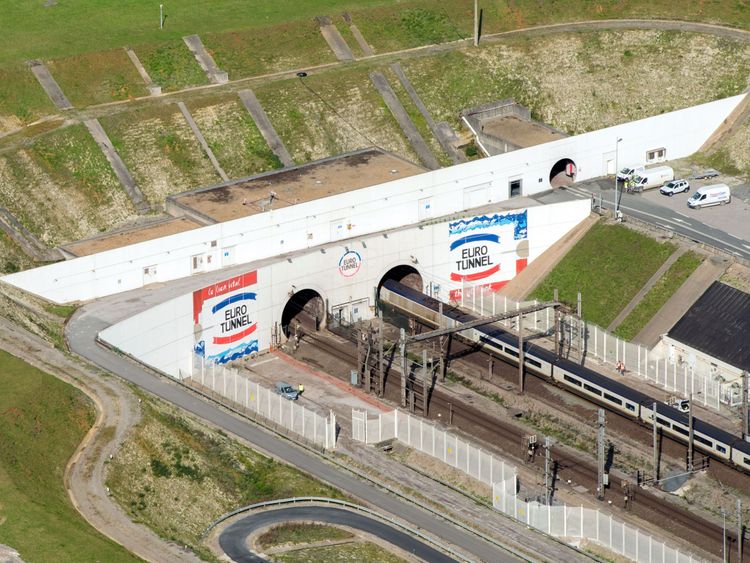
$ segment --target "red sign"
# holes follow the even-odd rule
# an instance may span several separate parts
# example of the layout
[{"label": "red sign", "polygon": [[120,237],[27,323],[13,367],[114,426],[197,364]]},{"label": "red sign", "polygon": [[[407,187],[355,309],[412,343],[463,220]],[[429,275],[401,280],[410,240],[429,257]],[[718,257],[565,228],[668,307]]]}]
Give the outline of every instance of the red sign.
[{"label": "red sign", "polygon": [[211,285],[193,293],[193,302],[194,321],[197,325],[200,311],[205,300],[225,294],[257,283],[257,271],[252,271]]}]

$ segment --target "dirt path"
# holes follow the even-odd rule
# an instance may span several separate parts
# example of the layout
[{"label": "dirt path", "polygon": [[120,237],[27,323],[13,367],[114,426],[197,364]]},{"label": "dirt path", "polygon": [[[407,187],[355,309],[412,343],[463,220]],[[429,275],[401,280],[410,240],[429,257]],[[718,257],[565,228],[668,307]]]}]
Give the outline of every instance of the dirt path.
[{"label": "dirt path", "polygon": [[[545,25],[485,35],[481,39],[482,43],[497,42],[510,37],[542,35],[573,32],[636,29],[667,30],[709,34],[727,38],[750,42],[750,31],[713,24],[688,22],[671,20],[623,19],[621,20],[599,20]],[[100,117],[124,112],[123,106],[139,106],[150,103],[165,103],[171,98],[178,100],[189,94],[219,88],[223,91],[236,91],[250,86],[287,78],[293,78],[301,69],[310,74],[320,72],[351,63],[351,61],[338,61],[299,69],[293,69],[249,77],[220,84],[212,84],[192,87],[155,97],[148,95],[142,97],[90,106],[78,112],[80,120]],[[472,38],[438,45],[429,45],[377,54],[367,57],[368,62],[372,61],[376,65],[408,58],[429,55],[464,48],[472,44]],[[0,135],[0,141],[7,137],[16,137],[27,128],[20,128]],[[24,136],[19,143],[18,139],[14,144],[28,144],[32,136]],[[3,145],[3,152],[13,147]],[[59,118],[61,116],[49,116],[45,119]]]},{"label": "dirt path", "polygon": [[65,471],[64,482],[73,505],[91,526],[143,559],[162,562],[200,561],[195,556],[176,545],[163,540],[143,525],[135,524],[108,495],[105,483],[105,462],[116,453],[130,430],[141,419],[140,407],[134,394],[119,380],[89,367],[64,354],[45,341],[0,317],[0,348],[82,390],[96,405],[97,419],[69,461]]}]

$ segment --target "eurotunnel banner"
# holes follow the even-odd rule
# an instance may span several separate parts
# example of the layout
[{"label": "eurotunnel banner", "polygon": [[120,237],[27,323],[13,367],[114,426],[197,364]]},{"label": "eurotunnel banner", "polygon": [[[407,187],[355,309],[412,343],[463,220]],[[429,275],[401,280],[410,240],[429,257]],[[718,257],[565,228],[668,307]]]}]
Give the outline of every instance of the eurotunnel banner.
[{"label": "eurotunnel banner", "polygon": [[527,209],[508,213],[478,216],[449,223],[450,280],[454,283],[449,294],[450,300],[460,300],[463,283],[477,284],[491,291],[498,291],[527,265],[529,251]]},{"label": "eurotunnel banner", "polygon": [[257,284],[257,270],[212,285],[193,292],[194,352],[208,361],[223,364],[258,351],[257,328],[257,293],[248,290]]}]

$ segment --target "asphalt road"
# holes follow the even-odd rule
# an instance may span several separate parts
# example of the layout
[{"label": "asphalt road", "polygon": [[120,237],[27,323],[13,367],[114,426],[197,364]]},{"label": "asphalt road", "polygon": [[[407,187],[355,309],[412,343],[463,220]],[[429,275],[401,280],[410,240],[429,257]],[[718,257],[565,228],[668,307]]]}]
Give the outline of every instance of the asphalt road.
[{"label": "asphalt road", "polygon": [[153,375],[134,362],[95,343],[97,334],[110,325],[114,310],[119,309],[120,315],[127,316],[127,309],[132,310],[136,291],[91,303],[79,309],[66,325],[66,336],[71,350],[107,371],[115,374],[157,396],[213,424],[246,440],[260,449],[358,498],[385,513],[394,514],[442,542],[451,544],[483,561],[502,562],[521,561],[517,556],[408,502],[326,462],[321,458],[290,443],[199,398],[166,378]]},{"label": "asphalt road", "polygon": [[247,516],[229,526],[220,534],[219,543],[223,551],[233,560],[239,563],[254,563],[267,561],[249,550],[246,543],[246,538],[257,529],[274,524],[290,521],[311,521],[342,525],[361,530],[371,534],[423,560],[432,563],[448,563],[457,561],[411,536],[373,518],[341,508],[325,506],[296,506],[288,508],[265,511]]},{"label": "asphalt road", "polygon": [[[746,223],[748,218],[740,216],[735,217],[737,211],[731,207],[739,208],[741,200],[734,198],[732,204],[699,210],[689,210],[684,202],[690,194],[679,194],[671,198],[658,194],[658,190],[651,190],[644,194],[636,194],[620,193],[620,208],[624,214],[683,236],[695,241],[709,245],[746,260],[750,260],[750,246],[748,238],[727,232],[733,221]],[[614,198],[613,179],[598,179],[577,183],[563,190],[557,190],[537,198],[545,203],[583,198],[590,199],[592,194],[602,195],[602,204],[605,209],[614,209]],[[715,226],[718,213],[726,216],[725,229]],[[715,224],[711,225],[708,219],[713,219]]]}]

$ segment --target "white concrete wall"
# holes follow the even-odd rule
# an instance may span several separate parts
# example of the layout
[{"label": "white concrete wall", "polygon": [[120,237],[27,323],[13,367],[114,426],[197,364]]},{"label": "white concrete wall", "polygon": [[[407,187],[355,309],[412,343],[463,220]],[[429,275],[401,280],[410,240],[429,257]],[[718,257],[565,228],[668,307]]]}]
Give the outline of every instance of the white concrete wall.
[{"label": "white concrete wall", "polygon": [[[577,164],[578,181],[600,176],[606,172],[606,161],[614,159],[616,138],[623,138],[618,147],[619,163],[644,162],[646,150],[665,147],[668,159],[684,157],[695,152],[738,104],[742,95],[726,99],[516,151],[334,196],[166,237],[5,276],[4,281],[59,303],[86,300],[140,287],[147,283],[168,281],[191,275],[192,257],[197,255],[210,262],[203,271],[221,268],[223,252],[232,254],[231,264],[245,263],[327,243],[338,238],[358,237],[388,229],[416,223],[429,217],[440,217],[487,203],[508,200],[510,179],[522,179],[523,195],[531,195],[549,189],[549,172],[558,159],[570,158]],[[143,274],[147,266],[151,274]]]},{"label": "white concrete wall", "polygon": [[[231,351],[244,344],[248,354],[251,349],[266,350],[271,344],[274,323],[281,323],[283,311],[292,294],[309,288],[320,294],[332,310],[342,307],[351,313],[351,303],[357,303],[361,318],[370,318],[373,312],[375,291],[383,276],[394,266],[411,265],[422,274],[425,287],[433,289],[437,297],[447,300],[451,290],[460,289],[461,283],[449,278],[454,269],[454,257],[450,250],[450,221],[438,223],[390,232],[386,237],[381,234],[354,239],[327,247],[290,256],[255,270],[258,280],[233,290],[229,289],[201,305],[200,328],[194,323],[194,301],[192,293],[168,301],[123,321],[103,331],[100,337],[112,345],[173,376],[178,376],[178,370],[191,374],[193,349],[201,340],[207,356],[223,352],[220,347],[205,345],[212,337],[236,335],[240,329],[221,332],[214,330],[223,319],[224,308],[212,317],[208,311],[216,303],[250,290],[256,294],[248,304],[249,324],[258,324],[252,335],[226,345],[224,350]],[[531,262],[590,214],[589,200],[577,200],[563,203],[488,214],[480,217],[525,214],[527,218],[524,240],[528,243],[527,260]],[[515,237],[504,233],[505,225],[490,225],[486,229],[472,228],[472,233],[499,233],[500,241],[492,246],[490,260],[499,264],[507,261],[515,265],[518,243]],[[494,276],[482,281],[489,284],[512,279],[517,274],[514,267],[499,270]],[[341,258],[354,252],[358,255],[357,268],[342,272]],[[478,219],[469,215],[468,220]]]}]

